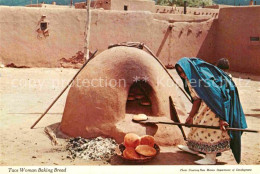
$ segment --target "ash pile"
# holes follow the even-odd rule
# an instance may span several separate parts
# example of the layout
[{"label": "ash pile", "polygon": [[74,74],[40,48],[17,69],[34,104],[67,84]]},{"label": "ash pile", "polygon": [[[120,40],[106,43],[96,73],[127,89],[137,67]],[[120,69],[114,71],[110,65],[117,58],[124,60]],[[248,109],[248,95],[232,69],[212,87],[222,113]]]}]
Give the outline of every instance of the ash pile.
[{"label": "ash pile", "polygon": [[115,140],[111,138],[105,138],[99,137],[91,139],[86,139],[79,137],[75,137],[77,138],[73,138],[69,139],[66,148],[69,152],[69,154],[66,158],[74,159],[77,157],[88,160],[99,161],[108,161],[115,154],[115,150],[117,146],[117,144]]}]

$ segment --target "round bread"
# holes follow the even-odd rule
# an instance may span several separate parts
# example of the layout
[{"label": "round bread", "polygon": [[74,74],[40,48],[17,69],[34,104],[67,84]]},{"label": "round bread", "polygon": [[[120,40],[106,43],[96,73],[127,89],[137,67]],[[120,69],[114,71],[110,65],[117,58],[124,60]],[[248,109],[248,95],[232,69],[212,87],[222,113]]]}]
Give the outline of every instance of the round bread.
[{"label": "round bread", "polygon": [[134,148],[130,147],[126,147],[126,148],[123,152],[123,156],[128,159],[139,159],[140,157],[141,156],[137,153],[136,152]]},{"label": "round bread", "polygon": [[157,152],[156,153],[156,149],[148,145],[140,145],[136,147],[135,150],[138,154],[140,154],[144,156],[150,157],[155,156]]},{"label": "round bread", "polygon": [[134,101],[135,99],[135,97],[133,96],[128,96],[127,100],[130,101]]},{"label": "round bread", "polygon": [[134,93],[131,92],[127,95],[130,96],[134,96]]},{"label": "round bread", "polygon": [[144,114],[137,114],[139,115],[134,115],[133,118],[133,120],[138,121],[143,121],[148,119],[148,117]]},{"label": "round bread", "polygon": [[141,94],[141,95],[138,94],[134,97],[137,99],[143,99],[144,97],[145,96]]},{"label": "round bread", "polygon": [[144,106],[150,106],[152,104],[148,101],[141,101],[141,103],[140,104]]},{"label": "round bread", "polygon": [[129,133],[125,135],[124,140],[124,145],[127,147],[131,147],[136,148],[140,143],[140,137],[137,135],[133,133]]},{"label": "round bread", "polygon": [[142,136],[140,141],[140,145],[148,145],[152,147],[154,147],[154,142],[155,144],[154,137],[149,135],[145,135],[143,136]]}]

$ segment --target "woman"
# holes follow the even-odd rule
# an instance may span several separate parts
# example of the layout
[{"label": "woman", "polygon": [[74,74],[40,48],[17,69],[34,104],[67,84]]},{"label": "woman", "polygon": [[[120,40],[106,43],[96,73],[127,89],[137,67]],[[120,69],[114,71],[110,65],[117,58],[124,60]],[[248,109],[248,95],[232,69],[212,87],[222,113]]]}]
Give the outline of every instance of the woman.
[{"label": "woman", "polygon": [[244,114],[240,103],[236,86],[229,76],[218,68],[198,58],[182,58],[176,63],[175,68],[183,81],[186,92],[190,95],[193,104],[189,116],[186,120],[186,124],[197,124],[213,126],[220,126],[220,130],[200,128],[191,128],[188,137],[187,146],[179,145],[178,147],[183,150],[195,154],[201,152],[206,153],[205,158],[194,162],[197,164],[216,164],[216,153],[222,152],[231,148],[235,158],[238,163],[240,162],[241,150],[241,132],[237,132],[231,131],[227,132],[225,128],[227,126],[241,128],[247,128]]}]

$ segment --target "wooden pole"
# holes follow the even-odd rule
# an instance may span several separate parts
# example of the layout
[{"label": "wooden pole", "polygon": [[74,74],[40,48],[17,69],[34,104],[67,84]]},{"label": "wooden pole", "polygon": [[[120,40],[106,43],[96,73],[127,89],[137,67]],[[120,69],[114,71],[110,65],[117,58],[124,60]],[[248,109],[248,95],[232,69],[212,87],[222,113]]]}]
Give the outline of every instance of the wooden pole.
[{"label": "wooden pole", "polygon": [[86,6],[87,12],[86,24],[85,35],[85,39],[84,52],[84,56],[86,62],[89,58],[89,47],[90,33],[90,29],[91,17],[91,13],[90,8],[91,0],[86,0],[86,2],[87,8]]},{"label": "wooden pole", "polygon": [[[147,120],[145,121],[141,120],[143,121],[131,120],[134,122],[144,124],[164,124],[175,125],[189,127],[207,128],[211,129],[215,129],[220,130],[220,127],[218,126],[214,126],[200,125],[188,124],[175,122],[171,122],[155,121],[151,121]],[[234,128],[226,127],[226,130],[231,131],[236,131],[249,132],[256,133],[260,132],[258,130],[244,129],[238,128]]]},{"label": "wooden pole", "polygon": [[184,14],[188,13],[187,12],[187,1],[184,1]]}]

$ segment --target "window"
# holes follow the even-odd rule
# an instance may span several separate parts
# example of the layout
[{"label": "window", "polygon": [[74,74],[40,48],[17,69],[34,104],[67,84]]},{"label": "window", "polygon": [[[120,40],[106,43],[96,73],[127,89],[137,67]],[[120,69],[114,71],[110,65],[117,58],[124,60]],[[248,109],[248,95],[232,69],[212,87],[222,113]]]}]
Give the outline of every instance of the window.
[{"label": "window", "polygon": [[40,28],[43,32],[44,31],[47,29],[47,22],[41,22],[40,24]]},{"label": "window", "polygon": [[250,37],[250,41],[260,41],[259,37]]},{"label": "window", "polygon": [[124,11],[127,11],[128,10],[128,6],[126,5],[124,5]]}]

